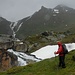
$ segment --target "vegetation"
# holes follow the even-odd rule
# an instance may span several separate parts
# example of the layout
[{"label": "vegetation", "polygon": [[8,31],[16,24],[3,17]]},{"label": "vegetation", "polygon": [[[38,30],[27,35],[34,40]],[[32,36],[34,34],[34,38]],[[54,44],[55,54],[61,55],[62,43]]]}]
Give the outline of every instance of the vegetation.
[{"label": "vegetation", "polygon": [[63,44],[64,43],[68,43],[75,42],[75,34],[70,34],[72,35],[69,35],[62,39]]},{"label": "vegetation", "polygon": [[75,55],[75,51],[74,50],[72,51],[68,54],[66,56],[66,61],[65,59],[66,64],[66,68],[59,68],[57,67],[58,63],[58,57],[54,57],[50,59],[46,59],[40,62],[38,62],[34,64],[30,64],[26,66],[19,67],[15,67],[10,69],[5,72],[1,72],[0,75],[75,75],[75,61],[73,61],[72,56]]}]

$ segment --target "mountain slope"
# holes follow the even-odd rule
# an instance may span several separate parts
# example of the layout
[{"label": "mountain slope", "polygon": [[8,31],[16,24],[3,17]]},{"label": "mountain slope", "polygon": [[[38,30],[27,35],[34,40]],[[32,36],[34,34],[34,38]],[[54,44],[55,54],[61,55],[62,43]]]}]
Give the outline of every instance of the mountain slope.
[{"label": "mountain slope", "polygon": [[21,36],[23,38],[27,36],[32,35],[46,31],[54,30],[55,31],[65,31],[70,30],[74,32],[75,24],[74,26],[75,22],[75,9],[65,6],[61,5],[60,5],[56,6],[56,7],[52,9],[46,8],[42,6],[40,10],[36,12],[31,16],[24,19],[20,20],[22,23],[22,25],[18,32],[16,33],[17,35],[16,36],[20,38]]},{"label": "mountain slope", "polygon": [[54,8],[53,9],[47,8],[43,6],[42,6],[40,10],[36,12],[32,15],[22,19],[16,22],[10,22],[5,19],[4,20],[1,16],[0,19],[0,34],[7,34],[11,35],[14,34],[12,35],[16,34],[16,37],[20,39],[24,39],[25,37],[33,35],[42,33],[42,32],[54,30],[52,31],[58,31],[60,32],[69,30],[70,32],[75,33],[74,29],[75,31],[75,9],[68,7],[64,5],[59,5]]},{"label": "mountain slope", "polygon": [[[47,12],[50,12],[50,10],[47,10],[47,8],[42,7],[42,9],[35,13],[31,16],[29,18],[28,17],[26,21],[26,19],[24,20],[25,19],[21,20],[23,23],[20,29],[17,34],[20,36],[23,34],[24,35],[27,36],[27,35],[31,35],[36,34],[42,32],[46,30],[45,22],[46,22],[44,18],[44,15],[48,13]],[[22,33],[22,34],[18,34],[21,33]],[[44,10],[45,8],[45,12]],[[41,10],[42,10],[42,11],[41,12]],[[51,13],[49,13],[49,14],[50,14]]]},{"label": "mountain slope", "polygon": [[10,22],[5,19],[1,17],[0,18],[0,34],[7,34],[12,35],[12,31],[9,25],[10,25],[11,22]]}]

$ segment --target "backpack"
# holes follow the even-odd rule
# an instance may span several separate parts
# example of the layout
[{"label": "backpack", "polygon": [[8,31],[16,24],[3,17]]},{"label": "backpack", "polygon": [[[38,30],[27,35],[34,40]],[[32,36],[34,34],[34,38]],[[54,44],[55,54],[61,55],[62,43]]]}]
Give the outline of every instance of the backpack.
[{"label": "backpack", "polygon": [[65,44],[62,45],[63,49],[63,54],[68,54],[68,49],[67,49]]}]

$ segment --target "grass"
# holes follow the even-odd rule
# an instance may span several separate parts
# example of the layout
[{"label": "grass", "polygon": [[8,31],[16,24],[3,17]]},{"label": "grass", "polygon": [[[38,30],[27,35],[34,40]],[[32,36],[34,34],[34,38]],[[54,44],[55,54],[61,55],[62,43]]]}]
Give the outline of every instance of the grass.
[{"label": "grass", "polygon": [[59,68],[57,67],[58,63],[58,57],[54,57],[50,59],[46,59],[40,62],[34,64],[30,64],[26,66],[14,67],[10,69],[5,72],[1,72],[0,75],[75,75],[75,61],[72,60],[72,56],[75,55],[75,51],[74,50],[72,51],[68,54],[67,53],[65,61],[66,63],[66,68]]},{"label": "grass", "polygon": [[71,34],[73,35],[70,35],[62,39],[62,42],[65,43],[70,43],[68,42],[72,43],[70,42],[75,42],[75,34]]}]

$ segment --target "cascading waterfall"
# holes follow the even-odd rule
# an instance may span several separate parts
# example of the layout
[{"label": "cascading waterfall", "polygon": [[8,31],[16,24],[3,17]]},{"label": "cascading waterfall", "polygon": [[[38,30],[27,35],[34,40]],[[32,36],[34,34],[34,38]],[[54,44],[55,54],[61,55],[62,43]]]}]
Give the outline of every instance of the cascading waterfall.
[{"label": "cascading waterfall", "polygon": [[[9,49],[8,51],[14,54],[18,57],[18,66],[22,66],[26,65],[30,62],[37,62],[41,60],[42,59],[40,59],[33,55],[28,55],[24,53],[15,51],[12,50],[14,49]],[[16,33],[20,28],[23,23],[24,22],[20,23],[19,21],[15,22],[12,22],[10,25],[10,27],[13,32],[13,37],[15,38]],[[18,25],[17,29],[14,31],[15,26],[17,26]]]},{"label": "cascading waterfall", "polygon": [[[13,36],[15,39],[16,33],[20,28],[22,26],[23,22],[21,23],[18,21],[14,22],[11,22],[10,27],[13,32]],[[14,31],[14,28],[18,25],[17,29]]]},{"label": "cascading waterfall", "polygon": [[22,66],[27,65],[29,61],[36,62],[41,61],[41,59],[36,57],[37,56],[32,55],[28,55],[22,52],[13,51],[12,49],[8,49],[8,51],[14,54],[18,57],[18,66]]}]

